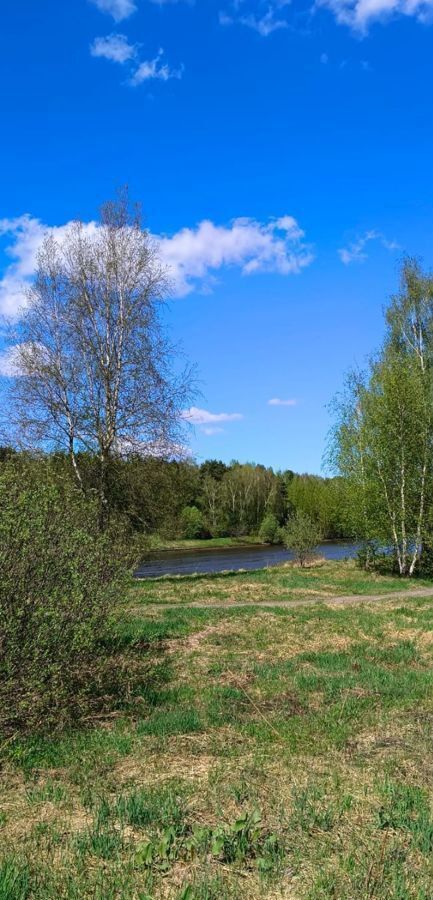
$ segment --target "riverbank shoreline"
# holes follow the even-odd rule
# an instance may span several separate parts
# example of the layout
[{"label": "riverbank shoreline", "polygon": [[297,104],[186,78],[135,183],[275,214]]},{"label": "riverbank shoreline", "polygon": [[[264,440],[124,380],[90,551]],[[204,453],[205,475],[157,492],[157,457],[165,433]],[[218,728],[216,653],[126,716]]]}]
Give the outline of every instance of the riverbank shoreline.
[{"label": "riverbank shoreline", "polygon": [[[149,549],[149,553],[178,553],[183,551],[194,552],[202,552],[224,550],[271,546],[262,542],[256,536],[254,540],[249,540],[245,538],[239,539],[226,538],[222,539],[206,539],[194,541],[184,540],[180,540],[166,543],[160,546],[153,546]],[[281,544],[272,546],[283,546]]]},{"label": "riverbank shoreline", "polygon": [[[256,547],[283,547],[283,542],[277,542],[272,544],[261,541],[257,535],[252,536],[245,536],[238,538],[232,537],[201,539],[194,540],[180,539],[158,543],[150,544],[148,553],[165,553],[185,551],[202,551],[226,549],[238,549]],[[320,542],[322,544],[347,544],[350,538],[327,538]]]}]

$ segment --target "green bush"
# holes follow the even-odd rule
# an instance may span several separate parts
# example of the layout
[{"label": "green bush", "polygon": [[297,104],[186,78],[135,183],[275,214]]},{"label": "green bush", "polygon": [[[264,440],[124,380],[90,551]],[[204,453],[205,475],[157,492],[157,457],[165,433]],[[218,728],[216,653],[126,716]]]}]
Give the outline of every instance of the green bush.
[{"label": "green bush", "polygon": [[30,727],[44,730],[76,717],[93,703],[97,692],[107,690],[106,682],[112,683],[116,673],[109,670],[107,637],[114,604],[118,602],[124,577],[132,560],[118,533],[114,537],[112,528],[100,533],[97,502],[87,499],[66,477],[56,478],[47,463],[33,463],[25,465],[6,464],[0,475],[0,730],[12,731]]},{"label": "green bush", "polygon": [[205,536],[205,530],[202,512],[196,506],[188,506],[183,509],[181,515],[181,521],[182,537],[186,539],[198,539]]},{"label": "green bush", "polygon": [[302,567],[313,554],[315,549],[322,539],[322,534],[319,525],[305,513],[298,511],[288,522],[284,531],[284,542],[286,547],[293,552],[297,561],[298,561]]},{"label": "green bush", "polygon": [[271,544],[279,543],[280,537],[280,529],[276,518],[272,513],[268,513],[262,521],[259,532],[259,537],[261,542]]}]

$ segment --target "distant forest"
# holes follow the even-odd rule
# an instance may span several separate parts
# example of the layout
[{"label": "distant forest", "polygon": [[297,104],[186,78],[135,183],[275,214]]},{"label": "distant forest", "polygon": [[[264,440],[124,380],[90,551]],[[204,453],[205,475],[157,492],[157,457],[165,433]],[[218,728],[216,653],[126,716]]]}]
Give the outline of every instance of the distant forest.
[{"label": "distant forest", "polygon": [[[303,512],[317,523],[324,538],[350,537],[345,521],[345,498],[344,481],[341,477],[325,478],[315,475],[297,474],[290,470],[277,471],[259,464],[233,461],[229,464],[213,459],[198,464],[192,460],[172,461],[137,454],[111,460],[107,477],[107,501],[111,512],[127,517],[134,531],[159,536],[165,540],[178,538],[193,539],[230,536],[237,537],[256,535],[269,542],[279,541],[279,530],[297,512]],[[97,492],[99,473],[97,461],[89,454],[78,454],[77,458],[86,493]],[[52,474],[73,479],[67,454],[59,453],[42,457]],[[33,463],[40,466],[41,456],[30,456],[5,447],[0,449],[0,461],[15,459],[17,467]]]}]

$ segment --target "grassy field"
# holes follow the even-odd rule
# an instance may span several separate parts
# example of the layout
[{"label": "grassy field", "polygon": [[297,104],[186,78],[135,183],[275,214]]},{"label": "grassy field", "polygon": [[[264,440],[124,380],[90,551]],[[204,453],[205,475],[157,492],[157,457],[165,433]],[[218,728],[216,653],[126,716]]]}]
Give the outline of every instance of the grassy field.
[{"label": "grassy field", "polygon": [[255,604],[262,602],[286,602],[291,600],[324,599],[334,596],[385,593],[391,591],[429,586],[431,582],[418,579],[413,583],[391,576],[367,575],[350,562],[337,563],[322,560],[310,567],[301,568],[288,564],[284,566],[237,573],[220,573],[208,577],[201,575],[163,577],[159,579],[136,580],[131,590],[131,601],[135,597],[140,603],[155,604],[188,604],[198,602],[202,603],[231,605],[236,602],[248,602]]},{"label": "grassy field", "polygon": [[[304,571],[290,567],[239,575],[169,579],[135,584],[119,608],[117,627],[119,647],[133,649],[152,669],[127,712],[121,709],[63,736],[14,740],[3,746],[0,806],[0,900],[106,898],[196,900],[227,900],[233,898],[397,898],[431,898],[433,894],[433,584],[431,597],[365,601],[361,597],[411,586],[396,579],[363,575],[351,564],[330,563]],[[359,604],[343,607],[329,598],[353,593],[361,596]],[[313,598],[318,605],[292,608],[287,601]],[[201,608],[187,608],[188,600],[204,602]],[[272,599],[273,609],[256,605]]]}]

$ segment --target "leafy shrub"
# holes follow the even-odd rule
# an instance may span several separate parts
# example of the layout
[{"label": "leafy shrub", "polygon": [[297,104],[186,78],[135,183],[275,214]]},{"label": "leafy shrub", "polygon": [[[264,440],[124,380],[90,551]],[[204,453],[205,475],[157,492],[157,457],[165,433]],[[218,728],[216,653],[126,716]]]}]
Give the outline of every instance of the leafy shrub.
[{"label": "leafy shrub", "polygon": [[433,548],[430,541],[426,540],[423,545],[420,559],[414,574],[424,578],[433,579]]},{"label": "leafy shrub", "polygon": [[280,538],[280,529],[276,518],[272,513],[268,513],[262,521],[259,532],[259,538],[263,543],[272,544],[278,543]]},{"label": "leafy shrub", "polygon": [[376,541],[370,540],[364,540],[358,548],[356,555],[356,562],[359,567],[367,571],[375,568],[377,563],[379,553],[380,553],[379,547]]},{"label": "leafy shrub", "polygon": [[110,529],[100,533],[97,501],[86,499],[67,478],[57,479],[47,464],[34,462],[23,465],[6,464],[0,476],[0,728],[7,731],[30,727],[44,730],[78,716],[99,691],[111,690],[118,677],[114,666],[109,664],[107,639],[113,607],[118,600],[125,573],[133,560],[119,534]]},{"label": "leafy shrub", "polygon": [[186,539],[198,539],[205,536],[205,530],[203,516],[200,510],[194,506],[188,506],[183,509],[181,515],[181,521],[182,537]]},{"label": "leafy shrub", "polygon": [[319,525],[305,513],[297,511],[294,516],[290,519],[284,531],[284,542],[286,547],[293,552],[297,561],[298,561],[302,567],[313,554],[315,549],[322,539],[322,534]]}]

